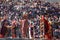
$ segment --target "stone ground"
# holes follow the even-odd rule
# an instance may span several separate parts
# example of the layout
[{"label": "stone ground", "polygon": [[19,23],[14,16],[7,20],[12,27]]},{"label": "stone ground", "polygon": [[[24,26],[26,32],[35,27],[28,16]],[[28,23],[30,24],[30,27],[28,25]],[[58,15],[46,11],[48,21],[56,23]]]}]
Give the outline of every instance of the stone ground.
[{"label": "stone ground", "polygon": [[[32,39],[24,38],[26,39],[18,38],[20,39],[16,38],[13,39],[9,38],[0,38],[0,40],[47,40],[45,39]],[[51,39],[54,40],[60,40],[60,39]]]}]

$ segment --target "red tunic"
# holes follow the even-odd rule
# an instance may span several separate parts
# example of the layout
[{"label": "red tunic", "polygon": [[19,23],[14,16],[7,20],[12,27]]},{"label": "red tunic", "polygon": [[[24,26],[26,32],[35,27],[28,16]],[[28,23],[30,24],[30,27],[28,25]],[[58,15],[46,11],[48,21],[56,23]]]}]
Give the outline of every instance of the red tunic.
[{"label": "red tunic", "polygon": [[45,34],[48,38],[48,40],[51,40],[52,36],[51,37],[50,33],[47,33],[50,31],[50,27],[51,27],[47,20],[45,19],[44,18],[45,30]]},{"label": "red tunic", "polygon": [[47,40],[51,40],[52,36],[51,37],[50,33],[48,33],[51,26],[50,25],[48,22],[49,21],[45,19],[43,15],[42,18],[42,20],[44,23],[45,30],[44,28],[45,32],[45,36],[47,36]]}]

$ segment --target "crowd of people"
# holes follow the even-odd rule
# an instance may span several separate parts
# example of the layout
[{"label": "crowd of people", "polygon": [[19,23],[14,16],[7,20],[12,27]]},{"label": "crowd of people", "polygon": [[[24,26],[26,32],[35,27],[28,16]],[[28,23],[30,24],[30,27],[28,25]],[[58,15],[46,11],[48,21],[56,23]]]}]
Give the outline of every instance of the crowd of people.
[{"label": "crowd of people", "polygon": [[[58,4],[58,7],[53,6],[50,2],[38,1],[40,0],[36,1],[30,1],[32,2],[28,1],[23,1],[19,0],[21,1],[17,0],[19,1],[0,1],[0,38],[12,37],[15,38],[34,38],[32,37],[36,38],[40,38],[41,33],[40,35],[41,31],[39,30],[44,30],[46,31],[41,34],[45,33],[43,34],[47,35],[48,31],[50,33],[50,37],[48,38],[52,37],[53,38],[60,38],[60,8]],[[44,24],[44,29],[40,29],[41,26],[40,25],[41,21],[40,23],[40,19],[44,19],[42,21],[44,22],[43,26]],[[49,29],[48,27],[49,25]]]}]

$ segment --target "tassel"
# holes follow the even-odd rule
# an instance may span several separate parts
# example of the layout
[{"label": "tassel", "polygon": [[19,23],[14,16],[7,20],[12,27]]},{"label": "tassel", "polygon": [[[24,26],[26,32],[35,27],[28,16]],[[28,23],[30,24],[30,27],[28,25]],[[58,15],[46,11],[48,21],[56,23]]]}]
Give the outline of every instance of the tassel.
[{"label": "tassel", "polygon": [[5,37],[1,34],[0,33],[0,38],[4,38]]},{"label": "tassel", "polygon": [[16,38],[16,35],[14,34],[12,34],[12,38]]}]

